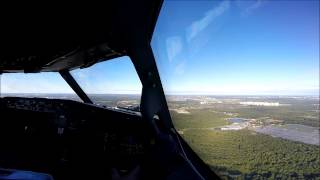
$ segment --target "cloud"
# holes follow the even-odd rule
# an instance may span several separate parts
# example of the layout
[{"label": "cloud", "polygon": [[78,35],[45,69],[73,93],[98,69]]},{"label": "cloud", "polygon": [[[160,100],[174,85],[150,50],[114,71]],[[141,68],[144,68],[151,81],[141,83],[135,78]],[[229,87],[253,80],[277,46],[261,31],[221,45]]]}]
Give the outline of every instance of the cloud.
[{"label": "cloud", "polygon": [[187,62],[183,61],[181,62],[175,67],[174,74],[179,75],[180,75],[184,74],[186,65],[186,63]]},{"label": "cloud", "polygon": [[255,2],[250,5],[242,12],[242,16],[248,16],[258,9],[262,7],[265,3],[267,1],[263,0],[256,0]]},{"label": "cloud", "polygon": [[166,43],[167,53],[169,61],[170,62],[172,62],[175,57],[181,52],[182,48],[182,41],[180,37],[178,36],[173,36],[175,37],[170,37],[166,39]]},{"label": "cloud", "polygon": [[230,2],[226,0],[226,1],[221,2],[218,6],[206,12],[204,17],[198,20],[193,22],[187,30],[187,41],[189,41],[193,39],[195,37],[203,30],[216,18],[220,16],[226,11],[228,10],[230,6]]}]

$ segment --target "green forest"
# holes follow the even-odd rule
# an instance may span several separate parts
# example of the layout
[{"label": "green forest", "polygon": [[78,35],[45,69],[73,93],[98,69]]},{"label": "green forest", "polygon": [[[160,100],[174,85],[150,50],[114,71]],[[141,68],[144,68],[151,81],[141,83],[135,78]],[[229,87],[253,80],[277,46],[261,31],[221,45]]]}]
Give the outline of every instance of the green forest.
[{"label": "green forest", "polygon": [[[170,110],[175,127],[181,135],[192,148],[212,170],[225,179],[296,179],[320,179],[320,147],[316,145],[312,145],[273,137],[268,135],[260,134],[250,130],[245,129],[234,131],[223,131],[214,129],[217,127],[229,124],[225,119],[229,116],[224,113],[219,107],[211,108],[190,108],[190,102],[187,109],[188,113],[180,113]],[[301,110],[291,114],[289,110],[278,109],[274,111],[270,108],[259,108],[244,108],[238,109],[229,107],[228,112],[236,113],[237,116],[252,118],[263,117],[267,115],[272,115],[290,122],[294,122],[298,121],[299,117],[304,116]],[[318,125],[317,119],[309,119],[303,123]],[[175,108],[183,107],[183,104],[175,104]],[[290,118],[282,118],[285,116]]]}]

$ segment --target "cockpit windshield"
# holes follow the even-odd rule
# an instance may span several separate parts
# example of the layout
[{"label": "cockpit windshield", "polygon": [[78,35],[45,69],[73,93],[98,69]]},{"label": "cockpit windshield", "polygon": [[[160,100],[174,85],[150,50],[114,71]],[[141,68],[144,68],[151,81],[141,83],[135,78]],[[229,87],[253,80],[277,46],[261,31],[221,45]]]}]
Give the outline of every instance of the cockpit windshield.
[{"label": "cockpit windshield", "polygon": [[156,60],[170,112],[175,128],[181,136],[212,170],[225,179],[315,179],[320,178],[319,91],[319,1],[271,0],[245,0],[195,1],[164,1],[152,40],[152,47]]},{"label": "cockpit windshield", "polygon": [[[133,65],[129,57],[125,56],[95,64],[87,68],[77,69],[70,71],[71,75],[94,104],[98,105],[135,111],[140,111],[140,101],[142,85]],[[67,99],[82,101],[79,97],[62,77],[58,72],[43,72],[39,73],[4,73],[1,75],[0,88],[1,97],[39,97],[44,98]]]},{"label": "cockpit windshield", "polygon": [[42,72],[40,73],[3,73],[0,77],[1,81],[0,82],[0,91],[1,97],[33,97],[47,98],[60,99],[68,99],[73,100],[82,101],[65,81],[58,72]]},{"label": "cockpit windshield", "polygon": [[126,56],[98,63],[90,67],[82,69],[78,69],[71,71],[71,74],[91,100],[96,104],[106,106],[117,108],[122,108],[132,110],[139,111],[140,99],[142,87],[140,80],[131,61],[129,57]]}]

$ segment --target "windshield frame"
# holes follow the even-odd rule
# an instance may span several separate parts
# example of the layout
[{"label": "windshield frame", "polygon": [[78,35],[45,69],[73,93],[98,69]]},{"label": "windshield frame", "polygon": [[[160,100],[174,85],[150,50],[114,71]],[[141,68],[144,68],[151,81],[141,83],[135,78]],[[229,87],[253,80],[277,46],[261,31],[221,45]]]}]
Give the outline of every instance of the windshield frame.
[{"label": "windshield frame", "polygon": [[[66,77],[65,81],[70,81],[70,85],[74,86],[74,91],[78,92],[80,97],[82,97],[85,102],[96,105],[115,109],[119,109],[127,111],[131,111],[140,112],[140,108],[142,99],[142,94],[143,84],[140,78],[135,65],[130,56],[123,55],[125,56],[118,57],[111,59],[100,61],[87,67],[83,68],[79,68],[68,71],[60,72],[60,74]],[[103,96],[110,96],[110,101],[108,98],[109,103],[100,102],[100,98]],[[95,81],[91,81],[91,77],[95,79]],[[110,80],[110,82],[106,81]],[[82,72],[80,71],[85,70]]]}]

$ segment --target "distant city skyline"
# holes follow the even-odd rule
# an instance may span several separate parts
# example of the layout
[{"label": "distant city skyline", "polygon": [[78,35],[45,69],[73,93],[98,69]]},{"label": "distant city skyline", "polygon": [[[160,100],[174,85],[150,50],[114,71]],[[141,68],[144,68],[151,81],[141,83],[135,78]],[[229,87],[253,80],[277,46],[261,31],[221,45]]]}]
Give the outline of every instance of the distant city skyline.
[{"label": "distant city skyline", "polygon": [[[166,94],[180,95],[306,95],[319,96],[319,1],[276,1],[260,0],[254,1],[225,0],[221,1],[164,1],[151,43],[164,89]],[[132,63],[127,56],[97,64],[92,67],[71,71],[85,92],[92,94],[140,94],[142,90],[142,85]],[[58,73],[48,72],[33,74],[2,74],[0,87],[1,93],[75,93]]]}]

